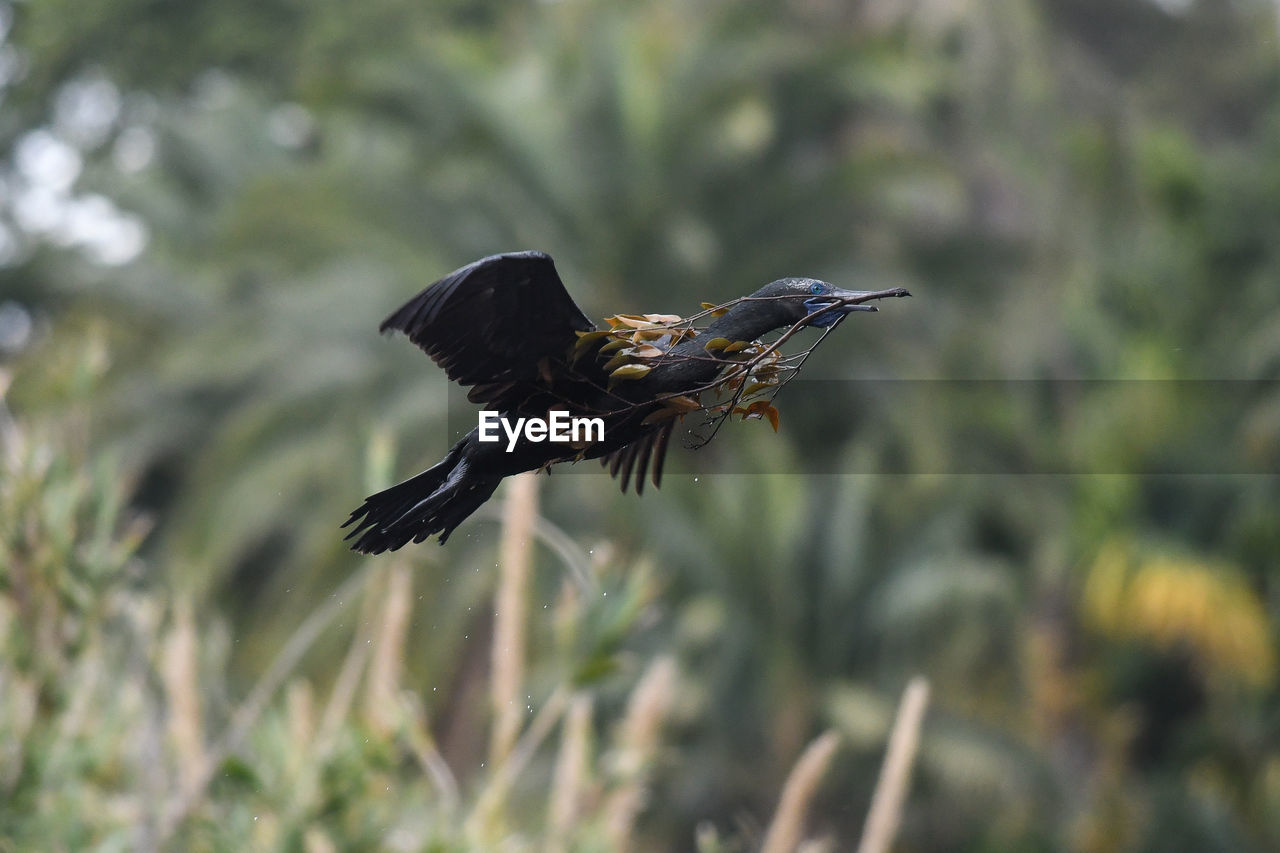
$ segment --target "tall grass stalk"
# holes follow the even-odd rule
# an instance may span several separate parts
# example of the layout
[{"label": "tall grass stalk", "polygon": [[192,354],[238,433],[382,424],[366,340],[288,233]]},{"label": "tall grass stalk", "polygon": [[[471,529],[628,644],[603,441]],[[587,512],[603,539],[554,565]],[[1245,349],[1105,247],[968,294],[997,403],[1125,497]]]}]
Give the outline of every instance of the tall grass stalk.
[{"label": "tall grass stalk", "polygon": [[183,790],[189,790],[197,784],[199,770],[205,763],[198,669],[198,641],[194,615],[190,599],[184,595],[174,602],[172,613],[172,626],[165,640],[162,652],[161,673],[168,704],[168,736],[176,753],[179,783]]},{"label": "tall grass stalk", "polygon": [[376,732],[385,736],[395,726],[400,715],[401,680],[406,641],[412,610],[413,580],[410,568],[401,558],[388,567],[382,604],[375,630],[373,650],[366,679],[366,688],[364,696],[364,716]]},{"label": "tall grass stalk", "polygon": [[835,731],[827,731],[811,742],[794,765],[784,784],[778,807],[762,845],[762,853],[793,853],[800,843],[809,806],[839,744],[839,737]]},{"label": "tall grass stalk", "polygon": [[585,786],[589,783],[589,758],[593,701],[589,693],[580,690],[571,700],[564,724],[548,805],[548,836],[546,846],[547,853],[558,853],[567,849],[567,841],[578,819]]},{"label": "tall grass stalk", "polygon": [[885,758],[857,853],[886,853],[890,848],[901,821],[901,815],[919,742],[922,723],[929,696],[929,685],[925,678],[917,676],[910,681],[905,690],[891,734]]},{"label": "tall grass stalk", "polygon": [[646,803],[648,770],[660,746],[661,727],[674,700],[677,681],[677,670],[673,658],[664,656],[654,660],[634,690],[617,736],[618,748],[613,769],[620,781],[605,805],[606,833],[613,851],[629,850],[635,820]]},{"label": "tall grass stalk", "polygon": [[504,507],[500,551],[499,579],[495,597],[495,620],[493,633],[491,695],[494,719],[491,735],[489,759],[492,767],[499,767],[507,758],[516,741],[524,721],[526,704],[523,700],[523,688],[526,651],[526,620],[534,522],[537,516],[538,485],[535,472],[528,472],[509,479]]}]

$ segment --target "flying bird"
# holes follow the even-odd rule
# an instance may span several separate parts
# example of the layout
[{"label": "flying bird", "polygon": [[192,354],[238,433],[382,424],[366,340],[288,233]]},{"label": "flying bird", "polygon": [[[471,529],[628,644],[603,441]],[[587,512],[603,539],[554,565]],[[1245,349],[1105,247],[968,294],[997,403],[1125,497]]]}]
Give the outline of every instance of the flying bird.
[{"label": "flying bird", "polygon": [[[904,288],[852,292],[812,278],[783,278],[721,306],[704,303],[702,311],[687,318],[665,314],[617,315],[606,319],[607,329],[593,324],[571,299],[547,253],[528,251],[489,256],[461,268],[426,288],[382,322],[380,332],[399,331],[426,352],[454,383],[471,387],[467,398],[511,423],[521,418],[548,419],[558,411],[580,418],[599,418],[604,432],[587,438],[533,441],[527,432],[512,440],[483,440],[480,425],[466,435],[432,468],[370,497],[346,520],[353,550],[376,555],[437,534],[442,545],[453,530],[487,500],[504,477],[565,462],[600,458],[626,491],[634,471],[636,493],[641,493],[647,471],[657,488],[670,436],[687,414],[698,413],[711,430],[700,435],[703,444],[729,415],[767,419],[778,427],[772,399],[817,344],[796,355],[784,356],[778,347],[806,327],[817,327],[824,337],[851,313],[876,311],[869,301],[910,295]],[[783,334],[770,343],[761,338],[780,329]]]}]

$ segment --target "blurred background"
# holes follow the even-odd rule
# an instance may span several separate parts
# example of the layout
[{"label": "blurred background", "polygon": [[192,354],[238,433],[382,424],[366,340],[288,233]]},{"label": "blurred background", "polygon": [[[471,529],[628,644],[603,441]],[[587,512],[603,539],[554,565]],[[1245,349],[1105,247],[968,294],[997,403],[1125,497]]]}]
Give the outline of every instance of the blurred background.
[{"label": "blurred background", "polygon": [[[779,2],[136,0],[0,3],[0,850],[657,850],[851,849],[861,834],[899,696],[912,675],[927,677],[932,695],[894,849],[904,851],[1263,851],[1280,849],[1280,577],[1280,51],[1276,4],[1259,0],[799,0]],[[418,349],[377,335],[378,321],[423,286],[483,254],[529,248],[548,250],[585,313],[692,312],[786,275],[813,275],[854,289],[906,285],[917,297],[846,322],[779,398],[781,428],[734,422],[697,455],[674,447],[662,492],[626,497],[597,468],[511,482],[451,539],[368,560],[347,551],[336,527],[366,494],[435,462],[470,415]],[[780,793],[800,754],[824,732],[795,794],[779,813]]]}]

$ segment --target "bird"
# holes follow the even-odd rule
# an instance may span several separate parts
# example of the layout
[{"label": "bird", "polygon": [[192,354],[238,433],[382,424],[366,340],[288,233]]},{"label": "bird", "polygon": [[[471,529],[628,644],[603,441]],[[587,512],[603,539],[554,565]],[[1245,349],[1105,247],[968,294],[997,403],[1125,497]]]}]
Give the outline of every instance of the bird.
[{"label": "bird", "polygon": [[[778,346],[806,327],[821,329],[823,337],[853,312],[875,312],[871,301],[911,295],[902,287],[873,291],[843,290],[817,278],[780,278],[744,297],[719,305],[703,303],[703,311],[686,318],[667,314],[616,315],[606,319],[607,329],[590,321],[572,300],[548,253],[522,250],[484,257],[434,282],[382,321],[379,332],[401,332],[443,369],[450,380],[470,389],[467,397],[507,422],[549,417],[560,411],[579,418],[597,418],[603,428],[588,440],[537,440],[531,432],[485,441],[480,424],[451,447],[440,462],[405,481],[367,497],[343,524],[353,551],[375,555],[435,536],[443,546],[454,529],[489,499],[505,476],[598,457],[626,492],[634,470],[636,494],[642,493],[646,471],[658,488],[669,439],[684,416],[697,411],[714,423],[711,435],[731,413],[778,422],[771,399],[814,347],[797,356],[782,356]],[[771,343],[761,338],[780,329],[783,335]]]}]

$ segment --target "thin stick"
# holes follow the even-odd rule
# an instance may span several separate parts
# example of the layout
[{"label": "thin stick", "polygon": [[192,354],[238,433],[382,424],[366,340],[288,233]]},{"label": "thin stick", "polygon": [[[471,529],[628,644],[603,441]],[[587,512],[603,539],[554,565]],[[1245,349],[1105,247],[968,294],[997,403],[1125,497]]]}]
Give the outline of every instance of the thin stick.
[{"label": "thin stick", "polygon": [[487,830],[496,826],[511,787],[563,714],[569,703],[570,691],[562,686],[555,689],[533,719],[524,733],[512,748],[506,760],[494,769],[493,774],[488,783],[480,794],[471,814],[466,821],[464,831],[474,841],[487,840]]},{"label": "thin stick", "polygon": [[907,684],[890,738],[885,758],[857,853],[887,853],[900,825],[902,810],[920,737],[920,730],[929,695],[929,685],[925,678],[917,676]]}]

